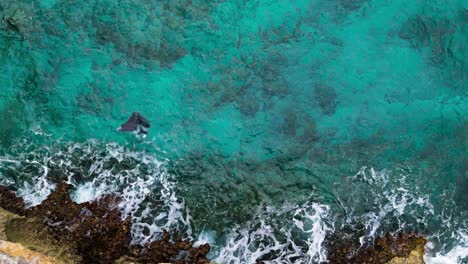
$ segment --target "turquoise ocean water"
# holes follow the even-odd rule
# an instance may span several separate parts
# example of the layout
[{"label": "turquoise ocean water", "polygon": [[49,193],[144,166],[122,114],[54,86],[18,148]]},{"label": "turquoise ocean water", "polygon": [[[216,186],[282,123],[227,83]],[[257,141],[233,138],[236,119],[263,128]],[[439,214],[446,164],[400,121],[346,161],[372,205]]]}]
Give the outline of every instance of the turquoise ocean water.
[{"label": "turquoise ocean water", "polygon": [[[365,244],[384,232],[413,231],[426,235],[430,242],[424,259],[429,263],[466,263],[468,259],[468,83],[467,78],[468,2],[460,0],[311,0],[251,0],[88,0],[0,0],[0,184],[12,186],[31,206],[40,203],[54,188],[56,182],[66,180],[76,186],[73,197],[77,202],[88,201],[108,192],[122,195],[121,209],[133,222],[133,243],[143,243],[158,238],[164,229],[182,233],[198,242],[208,241],[213,247],[210,257],[218,263],[254,263],[257,259],[276,263],[319,263],[327,259],[329,237],[348,237]],[[114,131],[135,111],[140,111],[151,123],[150,134],[144,139]]]}]

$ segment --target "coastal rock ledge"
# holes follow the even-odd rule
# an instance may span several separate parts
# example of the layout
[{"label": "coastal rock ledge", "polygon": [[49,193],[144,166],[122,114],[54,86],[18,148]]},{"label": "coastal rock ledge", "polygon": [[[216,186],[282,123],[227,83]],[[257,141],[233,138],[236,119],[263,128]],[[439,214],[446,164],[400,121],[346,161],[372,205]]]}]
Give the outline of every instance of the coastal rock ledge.
[{"label": "coastal rock ledge", "polygon": [[40,205],[29,208],[24,208],[24,201],[12,191],[5,187],[0,187],[0,263],[110,263],[132,263],[136,264],[153,263],[198,264],[211,263],[206,257],[210,250],[210,245],[206,244],[195,247],[192,241],[176,238],[176,234],[163,233],[160,239],[144,245],[130,245],[131,236],[130,231],[130,219],[123,219],[117,205],[120,201],[119,197],[110,195],[102,197],[96,201],[77,204],[71,200],[69,193],[72,188],[69,184],[61,183]]},{"label": "coastal rock ledge", "polygon": [[349,263],[372,264],[425,264],[423,257],[427,240],[423,237],[416,234],[399,232],[401,233],[393,235],[387,233],[385,236],[377,238],[372,246],[365,248],[359,248],[359,245],[355,244],[351,246],[345,242],[341,241],[332,246],[332,248],[329,259],[330,263]]},{"label": "coastal rock ledge", "polygon": [[26,247],[18,243],[14,243],[6,241],[0,241],[0,263],[3,264],[29,263],[46,264],[62,264],[63,262],[53,257],[44,255],[29,249]]},{"label": "coastal rock ledge", "polygon": [[[65,263],[143,264],[150,263],[199,264],[207,264],[211,262],[205,257],[210,251],[210,245],[206,244],[195,247],[192,241],[180,239],[175,235],[165,231],[160,239],[144,245],[130,245],[131,236],[130,231],[131,224],[129,219],[122,220],[121,214],[117,206],[120,201],[119,197],[109,195],[92,202],[77,204],[70,199],[69,193],[73,186],[63,183],[39,205],[31,208],[25,208],[24,201],[12,191],[6,187],[0,186],[0,264],[21,263],[37,263],[54,264]],[[362,247],[355,241],[347,240],[337,236],[328,238],[329,259],[328,263],[350,264],[354,263],[365,264],[423,264],[424,248],[427,242],[425,238],[415,234],[399,233],[394,235],[388,234],[375,240],[371,247]]]}]

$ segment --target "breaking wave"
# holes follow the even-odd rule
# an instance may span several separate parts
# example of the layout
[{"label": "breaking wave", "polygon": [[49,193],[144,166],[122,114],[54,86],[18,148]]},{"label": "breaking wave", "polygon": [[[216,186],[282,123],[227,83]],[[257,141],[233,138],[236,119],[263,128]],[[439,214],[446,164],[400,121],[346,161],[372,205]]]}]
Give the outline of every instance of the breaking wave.
[{"label": "breaking wave", "polygon": [[114,143],[105,144],[94,140],[89,140],[84,143],[57,143],[52,147],[36,147],[30,146],[31,150],[28,154],[9,155],[1,158],[2,166],[0,170],[1,184],[13,186],[18,189],[18,194],[23,197],[27,206],[33,206],[39,204],[52,192],[55,187],[54,181],[64,180],[76,187],[71,196],[74,201],[80,203],[93,200],[105,194],[115,194],[122,198],[120,208],[124,217],[132,217],[132,243],[144,243],[158,238],[163,230],[178,230],[190,236],[192,234],[191,217],[182,199],[177,196],[175,191],[176,181],[173,175],[168,172],[166,167],[167,161],[145,151],[132,150]]},{"label": "breaking wave", "polygon": [[[260,260],[266,263],[321,263],[327,261],[327,248],[331,239],[354,239],[362,246],[371,245],[374,239],[387,233],[408,232],[418,232],[426,235],[429,241],[424,259],[428,263],[436,264],[449,263],[465,263],[468,259],[466,219],[446,213],[458,210],[450,203],[441,208],[435,208],[429,194],[409,184],[416,179],[410,170],[400,168],[393,171],[363,167],[354,176],[348,177],[336,188],[336,202],[330,205],[314,202],[301,205],[287,205],[278,208],[265,206],[260,208],[255,216],[244,225],[236,227],[226,235],[224,245],[217,253],[216,263],[255,263]],[[444,225],[444,231],[439,229]]]},{"label": "breaking wave", "polygon": [[429,242],[426,248],[426,253],[424,256],[424,261],[428,264],[435,264],[458,263],[468,263],[468,232],[467,228],[462,230],[457,230],[452,233],[452,239],[458,242],[451,250],[445,251],[436,250],[433,242]]},{"label": "breaking wave", "polygon": [[[371,244],[375,237],[400,231],[423,233],[429,240],[424,258],[427,263],[461,263],[468,260],[468,229],[464,214],[453,214],[457,209],[448,195],[435,197],[426,189],[420,189],[421,184],[414,184],[419,178],[409,168],[399,168],[392,170],[379,170],[363,167],[354,175],[346,177],[336,185],[334,191],[335,201],[328,201],[314,196],[309,202],[298,204],[291,201],[281,206],[273,205],[261,205],[248,221],[218,233],[207,228],[201,232],[194,226],[190,211],[176,191],[177,179],[168,171],[169,161],[152,152],[112,143],[103,143],[92,139],[82,143],[57,142],[49,147],[32,145],[26,140],[0,157],[0,184],[14,187],[29,206],[37,205],[53,191],[56,181],[66,181],[75,186],[72,196],[73,200],[79,203],[93,200],[105,194],[115,194],[122,198],[120,208],[124,217],[132,217],[132,243],[144,243],[159,238],[163,230],[175,231],[195,240],[198,244],[209,242],[214,247],[211,256],[217,264],[254,263],[261,260],[267,263],[321,263],[327,260],[329,241],[335,236],[353,238],[364,247]],[[441,206],[433,200],[444,199],[448,201]]]},{"label": "breaking wave", "polygon": [[272,263],[318,263],[326,260],[326,250],[324,246],[325,237],[334,230],[333,226],[329,219],[330,215],[330,210],[329,206],[316,203],[308,203],[300,206],[295,206],[289,205],[278,208],[267,207],[261,208],[253,219],[243,226],[239,226],[227,235],[225,246],[220,250],[219,255],[215,260],[216,263],[227,263],[231,264],[240,263],[254,263],[260,260]]}]

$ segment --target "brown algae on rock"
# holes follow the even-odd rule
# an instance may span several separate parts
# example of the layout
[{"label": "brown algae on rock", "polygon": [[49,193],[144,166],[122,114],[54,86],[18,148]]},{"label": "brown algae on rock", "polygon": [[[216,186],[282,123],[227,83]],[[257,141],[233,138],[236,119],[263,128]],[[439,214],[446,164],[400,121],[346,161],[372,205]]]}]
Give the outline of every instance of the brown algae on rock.
[{"label": "brown algae on rock", "polygon": [[424,253],[424,248],[427,242],[427,240],[423,237],[415,234],[399,233],[393,236],[388,233],[383,237],[379,237],[374,241],[374,245],[366,248],[359,248],[358,245],[346,246],[334,246],[330,253],[329,263],[349,263],[372,264],[384,263],[399,264],[417,264],[424,263],[423,257]]},{"label": "brown algae on rock", "polygon": [[25,210],[23,201],[7,188],[0,188],[0,206],[6,207],[10,210],[20,213],[25,216],[19,216],[0,208],[0,237],[11,242],[19,243],[26,248],[51,256],[60,263],[160,263],[165,262],[182,264],[197,263],[210,263],[206,256],[210,250],[208,243],[195,248],[191,241],[179,239],[173,240],[168,232],[164,232],[162,239],[143,245],[130,245],[131,227],[130,219],[122,219],[118,204],[120,200],[118,197],[109,195],[102,197],[96,201],[77,204],[70,199],[69,192],[73,186],[61,182],[52,194],[39,205]]}]

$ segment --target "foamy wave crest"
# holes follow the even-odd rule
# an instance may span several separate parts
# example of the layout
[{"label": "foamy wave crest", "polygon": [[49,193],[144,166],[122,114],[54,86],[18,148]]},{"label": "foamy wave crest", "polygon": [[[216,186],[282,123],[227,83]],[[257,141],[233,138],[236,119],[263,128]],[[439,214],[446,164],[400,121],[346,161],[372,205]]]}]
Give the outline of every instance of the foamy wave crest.
[{"label": "foamy wave crest", "polygon": [[18,194],[23,198],[26,205],[28,207],[34,206],[39,204],[52,192],[56,185],[49,181],[47,177],[49,171],[48,164],[51,157],[44,157],[40,160],[31,159],[31,156],[27,155],[20,158],[0,158],[0,162],[2,170],[0,172],[1,185],[11,185],[16,183],[16,178],[14,174],[20,167],[24,174],[24,181],[19,185]]},{"label": "foamy wave crest", "polygon": [[[76,187],[71,196],[75,201],[80,203],[92,200],[106,194],[115,194],[122,198],[120,208],[124,217],[131,217],[133,223],[132,227],[133,243],[144,243],[160,237],[163,229],[170,230],[179,230],[190,236],[192,232],[191,225],[192,220],[183,200],[175,194],[176,178],[167,171],[167,160],[158,157],[145,151],[132,150],[114,143],[103,143],[93,140],[89,140],[84,143],[58,143],[50,148],[33,147],[27,158],[22,154],[14,158],[8,157],[0,158],[9,166],[16,171],[16,180],[22,178],[18,193],[31,205],[39,204],[56,187],[50,182],[50,178],[60,177],[53,180],[65,180]],[[26,175],[25,164],[32,166],[36,169]],[[1,173],[9,172],[2,167]],[[32,176],[30,180],[25,180],[30,176]]]},{"label": "foamy wave crest", "polygon": [[456,231],[452,233],[452,238],[458,242],[452,249],[445,253],[442,251],[436,251],[435,246],[433,242],[429,242],[426,248],[426,253],[424,256],[425,263],[430,264],[462,263],[468,263],[468,229],[462,229]]},{"label": "foamy wave crest", "polygon": [[308,203],[301,206],[285,206],[277,209],[270,207],[260,209],[254,218],[243,226],[235,228],[232,232],[228,234],[225,245],[220,251],[218,256],[215,260],[216,263],[230,264],[239,263],[255,263],[262,260],[266,263],[318,263],[326,260],[326,250],[323,244],[326,235],[333,231],[333,225],[328,220],[330,207],[316,203]]},{"label": "foamy wave crest", "polygon": [[[430,217],[434,215],[434,208],[430,201],[429,196],[420,191],[416,186],[410,186],[407,179],[408,175],[401,171],[391,171],[385,170],[377,171],[373,168],[363,167],[351,180],[353,181],[352,185],[346,184],[338,196],[346,196],[346,198],[341,198],[342,204],[347,212],[346,224],[351,224],[355,223],[364,224],[366,233],[359,238],[359,240],[362,246],[373,241],[378,236],[389,230],[396,232],[410,228],[414,228],[421,224],[424,225]],[[397,225],[397,229],[388,225]],[[364,193],[363,190],[369,190]]]},{"label": "foamy wave crest", "polygon": [[[429,196],[428,190],[423,191],[418,186],[426,186],[420,183],[426,181],[408,168],[398,168],[394,170],[376,170],[372,168],[362,167],[357,174],[341,182],[336,193],[337,199],[343,209],[345,217],[338,217],[336,225],[349,226],[353,233],[361,233],[359,240],[362,246],[371,244],[377,236],[381,236],[386,232],[396,233],[400,231],[407,232],[423,232],[429,241],[426,250],[425,261],[430,264],[467,263],[468,259],[468,243],[467,222],[463,212],[458,212],[459,208],[454,203],[454,189],[448,190],[440,196]],[[433,201],[438,201],[435,207]]]}]

